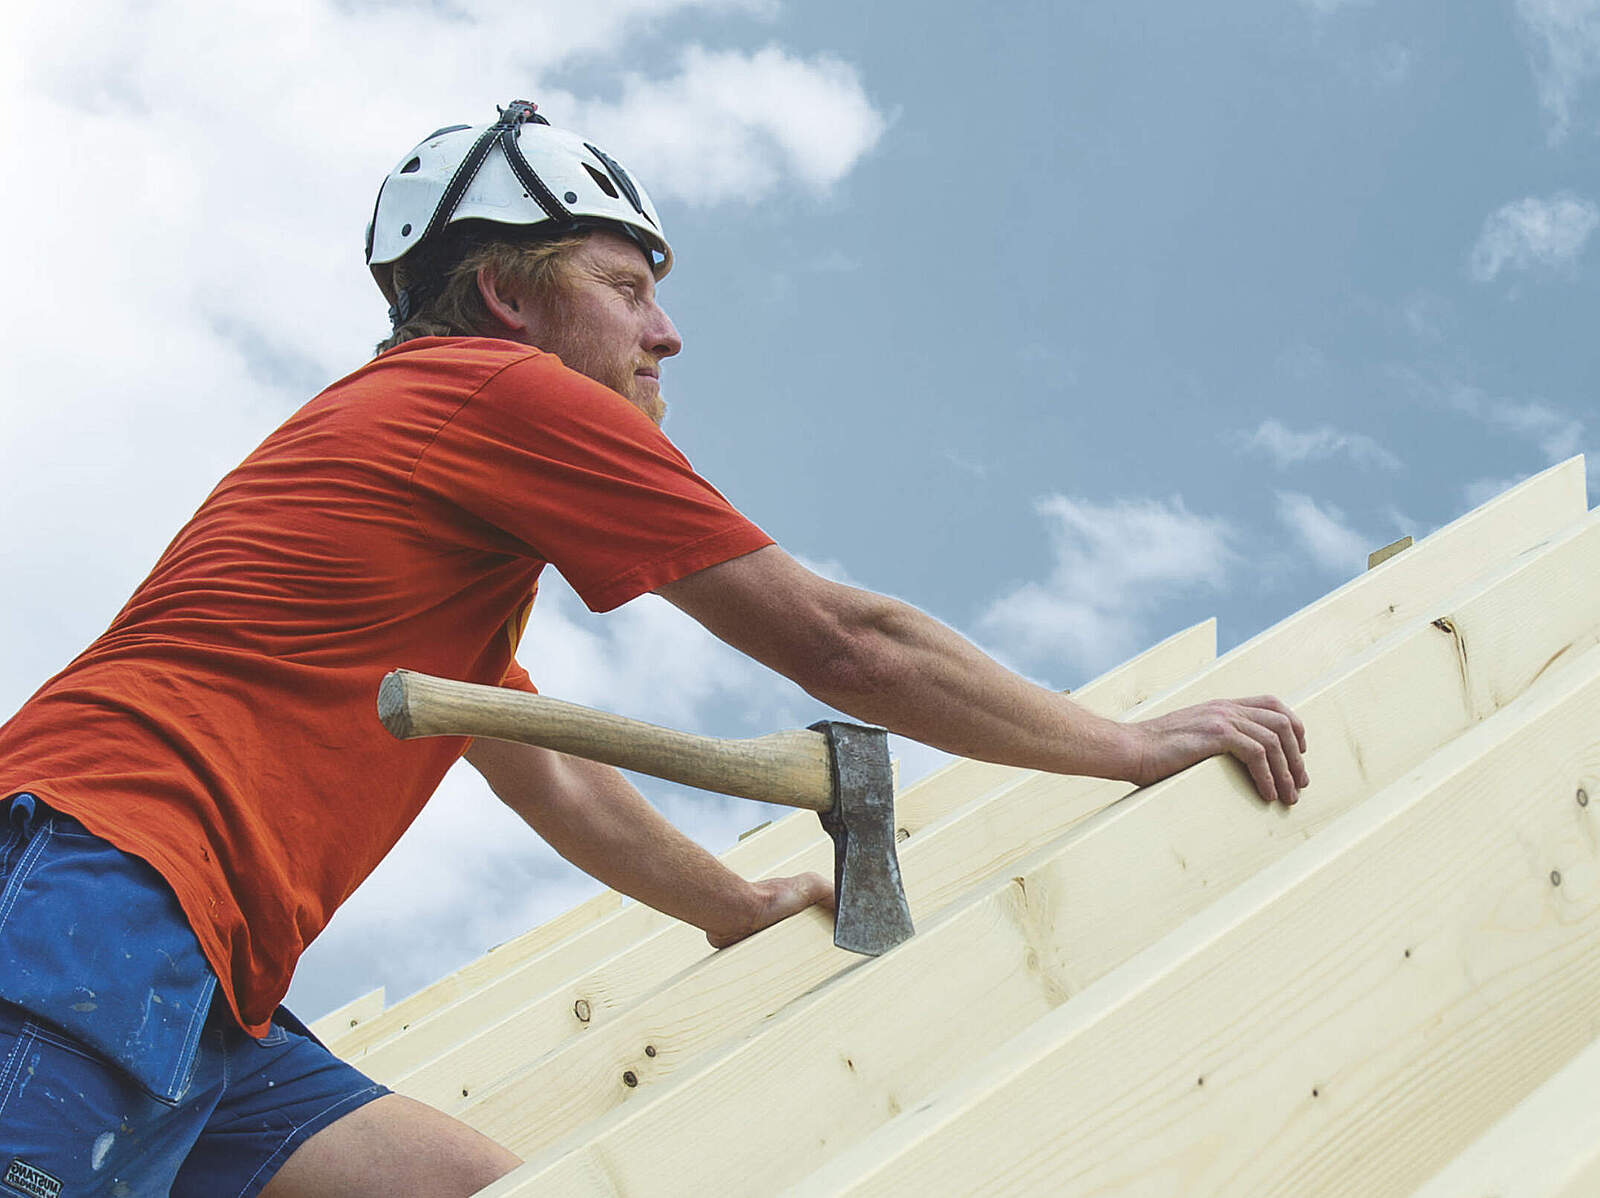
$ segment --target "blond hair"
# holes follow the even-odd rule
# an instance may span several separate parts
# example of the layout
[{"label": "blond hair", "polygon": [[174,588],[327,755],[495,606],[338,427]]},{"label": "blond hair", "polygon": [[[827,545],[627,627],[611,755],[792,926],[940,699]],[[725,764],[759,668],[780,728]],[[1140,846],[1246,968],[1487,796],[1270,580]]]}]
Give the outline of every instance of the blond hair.
[{"label": "blond hair", "polygon": [[477,287],[477,271],[488,267],[498,279],[541,299],[552,297],[566,281],[564,255],[586,241],[591,231],[586,229],[555,236],[518,236],[502,226],[487,226],[494,231],[487,235],[468,227],[429,252],[412,252],[395,264],[394,287],[424,295],[418,307],[374,349],[378,354],[410,340],[423,337],[483,335],[496,327]]}]

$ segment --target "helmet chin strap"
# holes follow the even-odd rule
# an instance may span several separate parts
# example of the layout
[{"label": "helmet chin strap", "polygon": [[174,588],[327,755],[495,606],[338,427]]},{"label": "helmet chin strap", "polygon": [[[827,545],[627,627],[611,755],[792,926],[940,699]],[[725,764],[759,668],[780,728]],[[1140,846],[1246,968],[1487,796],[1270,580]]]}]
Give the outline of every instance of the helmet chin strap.
[{"label": "helmet chin strap", "polygon": [[389,307],[388,314],[393,329],[397,330],[410,319],[413,314],[418,310],[428,293],[428,289],[420,284],[411,287],[397,290],[396,303]]}]

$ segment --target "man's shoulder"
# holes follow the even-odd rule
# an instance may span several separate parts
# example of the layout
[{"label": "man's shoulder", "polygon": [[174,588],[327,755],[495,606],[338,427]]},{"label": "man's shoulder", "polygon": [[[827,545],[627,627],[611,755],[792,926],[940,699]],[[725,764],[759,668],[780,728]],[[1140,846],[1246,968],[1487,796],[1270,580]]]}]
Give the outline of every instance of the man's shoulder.
[{"label": "man's shoulder", "polygon": [[351,378],[376,370],[385,374],[414,371],[434,375],[457,373],[470,376],[496,373],[508,366],[550,356],[535,348],[521,343],[496,338],[495,337],[428,337],[411,340],[378,355]]},{"label": "man's shoulder", "polygon": [[452,410],[505,375],[522,382],[545,373],[548,363],[560,366],[557,359],[533,347],[509,341],[482,337],[430,337],[414,339],[380,354],[335,381],[306,403],[297,415],[311,418],[376,419],[414,408]]},{"label": "man's shoulder", "polygon": [[444,428],[523,444],[531,437],[614,441],[621,437],[653,445],[664,439],[655,425],[620,395],[565,365],[556,355],[522,343],[486,337],[419,338],[388,350],[326,389],[298,412],[289,425],[350,437],[409,435],[427,442]]},{"label": "man's shoulder", "polygon": [[523,343],[489,337],[431,337],[412,340],[383,353],[334,385],[334,389],[373,387],[391,394],[415,385],[428,392],[451,387],[467,396],[482,391],[525,398],[530,390],[554,399],[594,398],[594,393],[611,396],[610,390],[566,366],[557,355]]}]

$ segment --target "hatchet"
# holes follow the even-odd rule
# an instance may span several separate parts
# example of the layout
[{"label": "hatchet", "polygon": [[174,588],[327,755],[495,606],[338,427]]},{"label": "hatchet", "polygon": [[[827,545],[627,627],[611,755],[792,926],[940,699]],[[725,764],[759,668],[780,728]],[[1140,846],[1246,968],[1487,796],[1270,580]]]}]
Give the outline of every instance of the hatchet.
[{"label": "hatchet", "polygon": [[544,696],[501,687],[458,682],[408,670],[394,670],[383,678],[378,695],[378,714],[385,727],[399,739],[441,735],[480,737],[526,743],[720,793],[816,811],[835,845],[835,945],[875,957],[909,938],[914,932],[898,864],[893,809],[893,780],[885,730],[835,720],[749,739],[721,739],[677,731]]}]

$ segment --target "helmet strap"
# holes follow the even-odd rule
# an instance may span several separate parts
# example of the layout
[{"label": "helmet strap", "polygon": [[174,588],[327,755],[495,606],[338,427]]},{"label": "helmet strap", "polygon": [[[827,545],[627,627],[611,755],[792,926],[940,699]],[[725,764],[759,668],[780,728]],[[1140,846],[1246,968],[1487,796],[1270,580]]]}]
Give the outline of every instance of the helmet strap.
[{"label": "helmet strap", "polygon": [[571,222],[572,216],[528,164],[518,145],[519,126],[527,122],[549,124],[536,111],[536,106],[529,101],[515,100],[499,110],[499,119],[481,134],[458,166],[437,204],[426,229],[418,240],[418,245],[434,236],[447,225],[495,144],[499,144],[515,175],[551,220],[561,223]]},{"label": "helmet strap", "polygon": [[421,307],[429,290],[420,284],[414,284],[410,287],[398,289],[396,295],[396,302],[388,308],[388,314],[393,328],[397,330],[410,319]]}]

